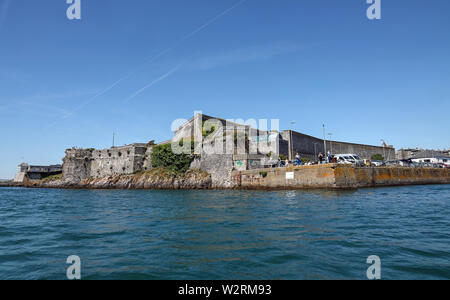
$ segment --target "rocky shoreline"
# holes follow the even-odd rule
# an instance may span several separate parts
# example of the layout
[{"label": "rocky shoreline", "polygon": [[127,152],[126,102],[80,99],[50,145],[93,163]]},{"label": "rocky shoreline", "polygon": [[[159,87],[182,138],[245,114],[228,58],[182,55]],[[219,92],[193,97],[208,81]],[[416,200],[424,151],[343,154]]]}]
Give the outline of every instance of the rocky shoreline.
[{"label": "rocky shoreline", "polygon": [[22,186],[29,188],[44,188],[67,189],[156,189],[154,190],[163,189],[208,189],[212,187],[212,183],[211,176],[207,173],[197,170],[190,170],[185,173],[172,173],[165,170],[158,169],[150,171],[129,175],[112,176],[101,178],[92,178],[76,182],[63,180],[62,178],[54,178],[35,181],[27,181]]},{"label": "rocky shoreline", "polygon": [[118,175],[99,178],[76,179],[64,177],[62,174],[49,177],[42,180],[27,180],[21,184],[16,184],[12,182],[3,182],[0,186],[36,188],[75,189],[133,189],[176,190],[221,189],[250,189],[267,190],[290,189],[354,189],[372,187],[435,184],[450,184],[450,169],[395,167],[356,168],[351,166],[327,164],[329,165],[279,168],[269,169],[260,169],[232,172],[230,180],[224,180],[225,176],[214,179],[215,174],[210,174],[197,169],[189,169],[186,173],[175,172],[162,168],[158,168],[129,175]]},{"label": "rocky shoreline", "polygon": [[0,181],[0,187],[17,187],[22,185],[17,183],[16,183],[12,181]]}]

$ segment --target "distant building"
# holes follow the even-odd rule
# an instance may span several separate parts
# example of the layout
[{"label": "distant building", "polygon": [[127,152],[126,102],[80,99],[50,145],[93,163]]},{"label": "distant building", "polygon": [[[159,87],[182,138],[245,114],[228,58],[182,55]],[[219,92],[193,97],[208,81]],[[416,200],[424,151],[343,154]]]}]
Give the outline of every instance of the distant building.
[{"label": "distant building", "polygon": [[49,176],[61,174],[62,172],[62,166],[60,165],[41,166],[35,165],[30,165],[26,163],[21,163],[18,167],[18,171],[14,178],[14,182],[22,183],[26,179],[35,180],[39,180]]},{"label": "distant building", "polygon": [[438,156],[440,155],[432,156],[423,155],[419,155],[412,158],[410,159],[415,163],[424,163],[443,164],[449,166],[450,166],[450,156]]},{"label": "distant building", "polygon": [[450,156],[450,150],[432,150],[428,149],[410,148],[404,149],[402,148],[396,152],[396,160],[402,160],[415,158],[436,157],[446,157]]}]

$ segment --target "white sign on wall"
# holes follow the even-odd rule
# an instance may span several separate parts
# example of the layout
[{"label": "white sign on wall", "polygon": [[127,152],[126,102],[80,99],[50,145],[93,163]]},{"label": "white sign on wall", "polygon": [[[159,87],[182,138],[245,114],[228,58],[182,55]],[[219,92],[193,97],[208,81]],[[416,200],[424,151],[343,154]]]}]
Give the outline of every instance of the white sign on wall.
[{"label": "white sign on wall", "polygon": [[289,180],[293,180],[294,178],[294,172],[286,172],[286,179]]}]

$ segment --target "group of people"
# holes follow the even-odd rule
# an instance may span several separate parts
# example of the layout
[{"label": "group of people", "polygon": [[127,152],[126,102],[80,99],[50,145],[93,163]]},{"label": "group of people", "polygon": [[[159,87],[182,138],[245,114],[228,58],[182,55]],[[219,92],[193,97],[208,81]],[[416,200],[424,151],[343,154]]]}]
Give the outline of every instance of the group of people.
[{"label": "group of people", "polygon": [[[325,163],[324,162],[325,157],[324,155],[321,151],[318,156],[318,158],[319,164]],[[332,163],[333,161],[333,156],[330,151],[327,152],[327,156],[326,158],[328,163]]]},{"label": "group of people", "polygon": [[[283,160],[279,157],[278,156],[278,161],[277,163],[278,167],[285,167],[290,165],[290,161],[288,159],[284,160]],[[299,166],[303,165],[302,161],[300,156],[298,152],[295,157],[296,165]],[[273,158],[270,158],[270,162],[272,159]]]},{"label": "group of people", "polygon": [[[333,161],[333,156],[329,150],[326,157],[325,156],[321,151],[318,156],[318,160],[319,164],[327,163],[332,163]],[[277,166],[280,167],[285,167],[290,165],[291,163],[288,159],[284,160],[283,160],[279,157],[278,156]],[[302,166],[303,164],[302,160],[299,153],[296,153],[295,158],[295,162],[297,166]],[[270,158],[269,163],[269,165],[274,165],[272,162],[272,158]]]}]

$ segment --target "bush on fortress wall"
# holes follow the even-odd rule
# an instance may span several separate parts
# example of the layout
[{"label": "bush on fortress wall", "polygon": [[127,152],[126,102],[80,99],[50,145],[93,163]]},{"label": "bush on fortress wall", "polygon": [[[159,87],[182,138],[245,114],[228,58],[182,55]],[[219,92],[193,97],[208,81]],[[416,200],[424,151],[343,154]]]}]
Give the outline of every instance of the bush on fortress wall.
[{"label": "bush on fortress wall", "polygon": [[[176,154],[172,152],[171,144],[166,144],[164,145],[154,146],[152,150],[151,159],[151,163],[153,168],[163,167],[164,168],[171,171],[184,173],[188,170],[194,158],[194,155],[184,154]],[[192,150],[194,146],[194,143],[192,143]]]},{"label": "bush on fortress wall", "polygon": [[383,161],[386,159],[380,154],[376,154],[371,156],[371,160],[376,160]]}]

